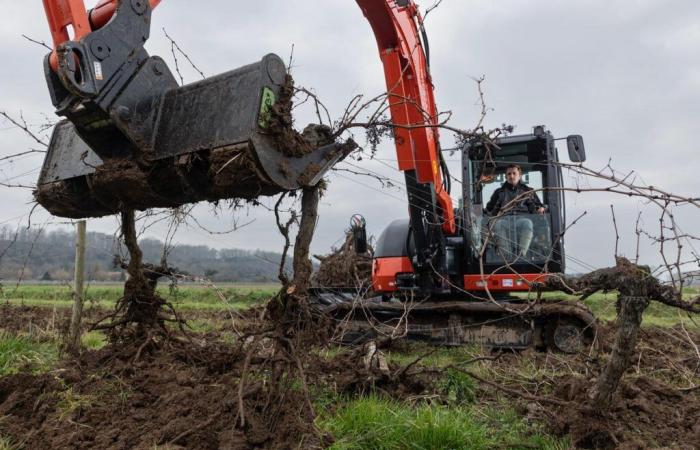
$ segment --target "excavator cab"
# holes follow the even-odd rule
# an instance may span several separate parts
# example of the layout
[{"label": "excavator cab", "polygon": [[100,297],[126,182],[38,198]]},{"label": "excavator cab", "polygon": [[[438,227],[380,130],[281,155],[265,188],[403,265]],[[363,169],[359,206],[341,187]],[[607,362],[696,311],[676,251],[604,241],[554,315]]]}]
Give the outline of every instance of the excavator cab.
[{"label": "excavator cab", "polygon": [[[461,212],[461,220],[465,229],[464,285],[467,290],[485,290],[487,283],[489,290],[498,291],[528,290],[530,282],[536,281],[547,273],[563,273],[565,269],[564,232],[566,217],[562,173],[554,137],[542,126],[537,126],[531,134],[507,136],[496,140],[492,145],[481,143],[463,147],[463,192],[464,206]],[[497,214],[485,208],[495,191],[505,183],[506,168],[514,163],[522,169],[521,181],[531,188],[544,205],[545,212],[506,209]],[[580,163],[585,157],[582,137],[572,136],[567,139],[570,150],[570,158]]]},{"label": "excavator cab", "polygon": [[[562,172],[554,136],[541,125],[530,134],[506,136],[489,143],[466,144],[462,150],[462,199],[454,214],[458,218],[456,234],[445,236],[444,257],[445,275],[441,276],[443,283],[434,294],[450,296],[468,291],[488,291],[506,296],[511,292],[528,291],[533,282],[541,281],[549,273],[561,273],[565,272],[564,231],[566,219]],[[379,236],[375,248],[373,272],[373,286],[376,292],[392,295],[402,291],[419,291],[415,273],[416,245],[412,238],[410,221],[405,219],[393,221]],[[533,211],[505,211],[496,215],[488,213],[486,206],[492,195],[505,181],[506,168],[513,163],[522,168],[522,181],[533,189],[546,208],[543,214]],[[574,162],[585,161],[585,151],[582,136],[567,137],[570,159]]]},{"label": "excavator cab", "polygon": [[307,139],[292,130],[291,105],[293,86],[283,61],[277,55],[268,55],[249,65],[181,87],[164,61],[147,53],[143,46],[149,37],[152,10],[161,0],[103,0],[87,12],[82,0],[43,0],[54,42],[54,51],[45,57],[44,72],[56,114],[66,118],[55,127],[39,179],[35,196],[38,202],[54,215],[73,218],[96,217],[113,214],[123,209],[145,209],[157,207],[176,207],[186,203],[234,198],[251,199],[315,184],[349,147],[334,143],[329,130],[314,130]]}]

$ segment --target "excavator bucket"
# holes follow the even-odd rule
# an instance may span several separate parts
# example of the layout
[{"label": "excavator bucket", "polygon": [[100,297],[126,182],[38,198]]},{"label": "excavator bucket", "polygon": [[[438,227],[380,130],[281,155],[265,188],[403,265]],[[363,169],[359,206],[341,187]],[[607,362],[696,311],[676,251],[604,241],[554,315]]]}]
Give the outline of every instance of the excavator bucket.
[{"label": "excavator bucket", "polygon": [[[90,128],[88,140],[98,141],[92,148],[80,135],[76,126],[69,121],[63,121],[55,127],[39,179],[36,199],[54,215],[73,218],[96,217],[113,214],[126,207],[140,210],[157,207],[176,207],[186,203],[234,198],[251,199],[315,184],[332,165],[346,153],[343,145],[334,143],[316,148],[317,142],[297,136],[285,122],[285,91],[290,88],[284,64],[278,56],[268,55],[260,62],[186,86],[174,88],[165,93],[152,143],[144,149],[131,144],[113,145],[122,140],[114,135],[111,124]],[[104,135],[112,136],[112,141],[105,142]]]},{"label": "excavator bucket", "polygon": [[157,207],[175,207],[188,203],[236,198],[253,199],[316,184],[334,163],[353,148],[347,144],[336,144],[328,128],[320,126],[311,127],[302,135],[292,129],[291,106],[293,83],[282,60],[273,53],[252,64],[184,86],[179,86],[163,59],[148,55],[142,47],[149,33],[151,11],[146,2],[119,1],[109,23],[78,40],[63,42],[52,55],[47,55],[44,65],[47,82],[57,114],[66,118],[55,127],[35,192],[36,200],[54,215],[72,218],[98,217],[116,213],[126,208],[140,210]]}]

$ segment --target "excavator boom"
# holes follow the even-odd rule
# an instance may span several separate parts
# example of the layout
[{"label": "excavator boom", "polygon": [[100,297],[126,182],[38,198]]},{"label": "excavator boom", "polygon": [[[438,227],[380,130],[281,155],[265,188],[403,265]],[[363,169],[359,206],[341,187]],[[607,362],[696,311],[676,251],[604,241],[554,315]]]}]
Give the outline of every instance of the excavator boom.
[{"label": "excavator boom", "polygon": [[444,289],[445,269],[445,237],[456,234],[456,225],[453,205],[449,190],[449,175],[439,147],[439,121],[427,54],[427,39],[424,32],[422,42],[419,29],[423,29],[422,18],[414,0],[357,0],[374,33],[383,65],[395,141],[399,170],[403,171],[407,190],[412,237],[416,251],[416,257],[412,263],[421,290],[428,292]]}]

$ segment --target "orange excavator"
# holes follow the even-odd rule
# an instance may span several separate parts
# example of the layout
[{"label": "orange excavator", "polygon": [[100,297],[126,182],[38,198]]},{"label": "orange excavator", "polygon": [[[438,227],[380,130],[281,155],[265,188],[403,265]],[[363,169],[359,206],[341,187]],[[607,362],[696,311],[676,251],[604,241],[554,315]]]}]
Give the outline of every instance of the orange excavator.
[{"label": "orange excavator", "polygon": [[[451,176],[441,150],[438,116],[430,70],[429,42],[418,6],[413,0],[356,0],[374,31],[384,69],[399,170],[404,172],[409,218],[393,221],[378,239],[373,261],[372,290],[376,295],[358,302],[352,289],[316,289],[317,305],[340,322],[345,341],[357,341],[388,333],[448,345],[471,343],[500,348],[550,347],[561,351],[576,351],[592,337],[596,320],[583,305],[563,301],[527,303],[524,296],[532,286],[565,269],[563,237],[566,219],[561,170],[554,136],[541,125],[526,135],[507,135],[491,142],[472,140],[462,147],[462,188],[456,208],[451,195]],[[150,32],[150,15],[160,0],[102,0],[88,12],[81,0],[43,0],[55,47],[45,60],[46,79],[57,114],[67,119],[56,125],[38,184],[37,199],[48,211],[63,217],[91,217],[112,214],[124,208],[174,207],[189,202],[272,195],[317,183],[331,166],[348,154],[348,146],[330,141],[302,152],[291,152],[282,141],[272,116],[279,115],[277,105],[289,95],[289,80],[281,58],[269,54],[259,62],[185,86],[179,86],[163,60],[147,54],[143,47]],[[524,181],[543,195],[546,214],[489,214],[485,205],[512,163],[521,166]],[[582,137],[576,135],[566,138],[571,161],[586,160]],[[523,219],[532,223],[532,236],[524,249],[518,236]],[[353,227],[360,242],[366,234],[362,223]],[[501,230],[497,240],[493,238],[493,229]]]},{"label": "orange excavator", "polygon": [[[462,163],[461,194],[456,208],[451,197],[451,177],[440,147],[439,119],[430,71],[429,41],[419,9],[413,0],[357,0],[373,30],[383,64],[399,168],[404,174],[410,217],[393,221],[379,236],[373,256],[372,287],[373,297],[359,301],[357,289],[316,289],[315,294],[327,312],[338,320],[344,341],[361,341],[372,338],[401,336],[443,345],[477,344],[493,348],[523,349],[532,347],[547,348],[565,352],[577,352],[594,337],[596,319],[583,304],[554,299],[546,303],[528,303],[525,298],[535,284],[544,284],[549,276],[565,271],[563,236],[566,223],[562,173],[554,137],[542,126],[534,127],[532,134],[506,136],[489,143],[476,139],[461,147]],[[504,182],[507,168],[515,163],[521,168],[523,181],[542,194],[546,210],[544,214],[516,211],[490,215],[485,205],[500,184]],[[582,136],[573,135],[566,138],[570,158],[574,163],[586,160]],[[353,220],[356,250],[367,248],[364,220]],[[532,224],[532,237],[523,249],[519,226],[524,220]]]}]

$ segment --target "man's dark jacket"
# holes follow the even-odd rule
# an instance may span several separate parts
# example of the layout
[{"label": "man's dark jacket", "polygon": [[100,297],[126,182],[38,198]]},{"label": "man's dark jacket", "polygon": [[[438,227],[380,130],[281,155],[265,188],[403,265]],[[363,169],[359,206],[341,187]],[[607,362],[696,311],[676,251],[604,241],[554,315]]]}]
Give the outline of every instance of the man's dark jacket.
[{"label": "man's dark jacket", "polygon": [[[535,213],[538,208],[543,207],[542,203],[533,189],[521,182],[514,186],[506,182],[494,192],[486,207],[487,212],[492,215],[498,214],[502,209],[508,207],[504,214],[517,213]],[[518,201],[511,204],[517,197]]]}]

